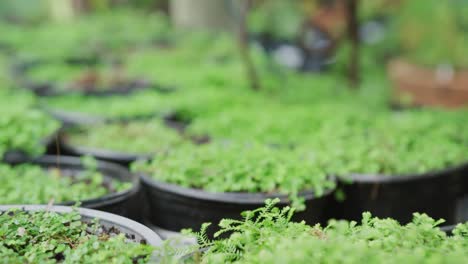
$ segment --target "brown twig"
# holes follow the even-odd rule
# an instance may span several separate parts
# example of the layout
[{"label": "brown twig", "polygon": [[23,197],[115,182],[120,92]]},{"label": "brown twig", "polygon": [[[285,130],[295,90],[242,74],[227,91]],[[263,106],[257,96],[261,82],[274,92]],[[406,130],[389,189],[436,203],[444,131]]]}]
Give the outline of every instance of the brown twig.
[{"label": "brown twig", "polygon": [[247,21],[247,15],[249,10],[250,4],[250,0],[242,0],[241,3],[239,16],[238,35],[238,42],[240,54],[246,70],[248,79],[250,84],[250,87],[254,90],[260,90],[260,84],[257,72],[254,64],[250,55],[248,39]]},{"label": "brown twig", "polygon": [[357,14],[358,6],[358,0],[346,0],[347,6],[347,14],[348,26],[347,24],[348,37],[351,43],[351,51],[349,63],[348,68],[349,72],[348,73],[349,80],[351,87],[356,88],[358,87],[359,83],[360,76],[359,61],[359,26]]}]

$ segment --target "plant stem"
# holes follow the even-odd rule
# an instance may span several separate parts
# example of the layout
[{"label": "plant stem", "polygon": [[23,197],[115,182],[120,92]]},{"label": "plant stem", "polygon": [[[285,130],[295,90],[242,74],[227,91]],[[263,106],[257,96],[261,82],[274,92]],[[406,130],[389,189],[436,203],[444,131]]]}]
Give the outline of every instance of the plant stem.
[{"label": "plant stem", "polygon": [[359,84],[360,75],[359,62],[359,46],[360,42],[359,37],[359,24],[357,16],[358,4],[358,0],[346,0],[347,6],[347,24],[348,37],[351,43],[351,51],[349,63],[348,67],[349,69],[348,75],[350,84],[352,88],[357,88]]},{"label": "plant stem", "polygon": [[254,64],[250,55],[248,39],[247,21],[247,15],[249,10],[250,2],[249,0],[241,0],[238,30],[238,42],[240,54],[246,70],[247,76],[250,86],[254,90],[260,90],[260,84],[257,72]]}]

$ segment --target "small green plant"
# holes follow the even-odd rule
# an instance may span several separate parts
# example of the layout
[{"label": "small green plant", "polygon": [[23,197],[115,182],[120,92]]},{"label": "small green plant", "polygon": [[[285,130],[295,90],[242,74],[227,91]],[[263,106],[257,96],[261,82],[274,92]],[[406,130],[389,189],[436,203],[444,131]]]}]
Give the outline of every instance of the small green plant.
[{"label": "small green plant", "polygon": [[96,148],[133,153],[138,153],[143,154],[154,153],[165,150],[171,147],[175,147],[182,142],[181,136],[174,130],[167,127],[158,119],[150,119],[152,120],[134,121],[126,123],[115,123],[90,126],[76,131],[71,131],[67,135],[70,144],[77,146],[84,146],[92,148]]},{"label": "small green plant", "polygon": [[148,245],[137,243],[128,239],[123,233],[115,229],[108,229],[101,226],[98,219],[91,222],[85,222],[77,211],[62,214],[46,211],[29,212],[18,209],[12,209],[5,212],[0,212],[0,257],[3,263],[103,263],[120,263],[124,264],[141,263],[147,263],[152,253],[153,248]]},{"label": "small green plant", "polygon": [[14,166],[4,164],[0,164],[0,180],[2,183],[0,187],[0,204],[46,204],[50,202],[59,203],[79,201],[101,197],[111,193],[127,190],[131,187],[131,183],[114,180],[107,182],[102,174],[98,172],[93,164],[97,161],[93,159],[87,158],[83,160],[86,170],[73,172],[65,169],[55,168],[45,169],[37,165],[25,164]]},{"label": "small green plant", "polygon": [[274,206],[279,200],[267,200],[265,207],[243,213],[243,220],[222,219],[219,225],[219,230],[215,235],[214,240],[210,240],[206,234],[206,230],[209,224],[204,224],[200,232],[194,233],[198,238],[198,247],[186,249],[193,252],[185,262],[190,263],[364,263],[395,263],[399,262],[410,263],[465,263],[468,259],[468,223],[459,225],[455,228],[453,237],[448,236],[437,227],[443,220],[436,221],[424,214],[415,213],[412,223],[401,225],[393,219],[381,219],[374,217],[369,213],[364,213],[361,223],[342,221],[332,221],[324,228],[318,225],[314,226],[309,226],[302,222],[298,223],[290,221],[294,211],[288,207],[281,209]]},{"label": "small green plant", "polygon": [[171,35],[169,21],[165,15],[156,13],[142,12],[133,9],[113,9],[112,12],[101,12],[80,17],[70,23],[55,23],[47,22],[38,24],[34,27],[29,27],[13,25],[4,25],[5,41],[17,50],[18,57],[61,61],[70,57],[83,58],[98,56],[104,58],[111,56],[117,56],[131,48],[151,47],[155,42],[168,39]]},{"label": "small green plant", "polygon": [[22,109],[14,109],[15,107],[11,109],[5,109],[0,117],[0,157],[3,157],[4,154],[9,151],[18,151],[35,156],[42,154],[45,150],[45,141],[48,137],[52,136],[59,127],[59,123],[43,112],[26,107]]},{"label": "small green plant", "polygon": [[133,163],[132,171],[149,174],[155,180],[176,184],[184,187],[197,188],[212,192],[244,192],[279,193],[288,195],[295,207],[303,209],[302,199],[298,193],[302,191],[311,190],[316,192],[317,196],[321,196],[326,190],[334,187],[334,183],[328,176],[321,164],[321,160],[312,153],[286,149],[277,149],[257,143],[215,142],[199,146],[188,144],[158,154],[150,161]]},{"label": "small green plant", "polygon": [[90,97],[82,95],[74,95],[58,96],[47,98],[43,98],[41,102],[53,110],[80,113],[105,118],[129,118],[157,114],[167,113],[170,109],[164,99],[164,96],[155,91],[148,90],[131,93],[133,94],[123,96],[117,95],[102,97]]},{"label": "small green plant", "polygon": [[423,173],[459,165],[468,161],[466,148],[468,134],[459,132],[468,130],[468,114],[466,110],[450,111],[423,109],[396,112],[376,107],[370,112],[367,107],[363,107],[352,102],[342,102],[332,103],[326,102],[308,106],[296,105],[285,108],[284,105],[264,105],[248,108],[232,107],[216,114],[195,118],[188,128],[189,133],[197,135],[207,135],[216,140],[254,140],[268,144],[304,148],[320,157],[327,165],[323,166],[329,174],[344,176],[352,173],[398,175]]}]

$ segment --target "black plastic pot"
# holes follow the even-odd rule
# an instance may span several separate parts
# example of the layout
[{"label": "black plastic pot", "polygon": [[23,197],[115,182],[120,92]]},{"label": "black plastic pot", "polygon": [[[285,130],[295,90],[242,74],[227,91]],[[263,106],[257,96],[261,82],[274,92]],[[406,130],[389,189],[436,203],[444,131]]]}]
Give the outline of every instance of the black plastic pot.
[{"label": "black plastic pot", "polygon": [[453,235],[453,233],[452,233],[456,226],[457,225],[449,225],[447,226],[441,226],[440,229],[441,230],[447,234],[448,235]]},{"label": "black plastic pot", "polygon": [[[135,242],[138,243],[145,243],[154,246],[162,246],[162,239],[149,228],[141,224],[121,216],[96,210],[84,208],[76,208],[82,217],[82,221],[88,221],[98,218],[102,226],[109,228],[113,227],[118,229],[121,232],[125,234]],[[13,208],[18,208],[27,211],[31,211],[31,212],[43,210],[60,213],[68,213],[73,211],[73,208],[68,206],[61,206],[53,205],[55,206],[41,205],[0,205],[0,211],[6,211]]]},{"label": "black plastic pot", "polygon": [[383,217],[391,217],[403,223],[411,222],[413,212],[418,212],[425,213],[432,217],[437,219],[441,218],[445,219],[447,224],[451,224],[455,222],[457,213],[458,200],[467,194],[466,179],[468,175],[468,163],[463,165],[439,171],[415,175],[394,176],[372,175],[351,175],[352,184],[341,184],[346,197],[344,201],[337,206],[338,215],[331,215],[334,217],[356,220],[361,219],[362,212],[367,211],[371,212],[374,216]]},{"label": "black plastic pot", "polygon": [[76,125],[91,125],[107,121],[105,118],[88,114],[82,113],[63,110],[50,108],[45,106],[40,106],[41,110],[45,112],[61,122],[65,127]]},{"label": "black plastic pot", "polygon": [[140,160],[145,160],[155,156],[150,154],[136,154],[114,151],[110,150],[87,147],[69,145],[65,139],[61,138],[59,145],[61,152],[67,155],[78,156],[86,156],[86,155],[95,157],[97,159],[114,163],[127,167],[135,161]]},{"label": "black plastic pot", "polygon": [[[21,150],[12,149],[5,152],[2,159],[0,159],[1,163],[2,162],[8,163],[21,162],[27,159],[31,159],[31,155],[22,150]],[[50,135],[42,139],[40,142],[45,148],[46,153],[49,153],[58,147],[58,137],[60,129],[56,131]]]},{"label": "black plastic pot", "polygon": [[[132,163],[138,160],[146,160],[153,157],[155,153],[131,153],[120,151],[116,151],[88,146],[79,146],[70,144],[67,135],[67,131],[75,129],[80,129],[80,126],[73,126],[69,125],[69,127],[61,130],[58,137],[58,146],[57,146],[62,154],[74,156],[83,156],[87,155],[95,157],[97,159],[119,164],[127,167]],[[166,126],[175,130],[182,134],[190,121],[181,120],[174,114],[170,114],[163,118]],[[126,120],[122,119],[118,120],[107,120],[106,123],[111,123],[118,122],[122,123],[140,120],[144,120],[154,118],[155,114],[151,116],[144,116],[136,117],[132,120]]]},{"label": "black plastic pot", "polygon": [[[191,228],[197,231],[204,222],[212,222],[215,226],[222,218],[241,219],[240,213],[244,211],[256,209],[263,206],[266,199],[277,197],[281,199],[279,206],[285,206],[289,204],[287,195],[266,194],[260,193],[214,193],[208,192],[198,189],[186,188],[171,184],[156,181],[145,175],[141,175],[143,190],[146,195],[148,210],[145,216],[151,224],[164,229],[177,232],[184,228]],[[311,191],[300,192],[300,196],[305,198],[306,210],[295,215],[296,220],[304,220],[308,223],[312,224],[324,221],[322,213],[331,195],[333,190],[328,190],[323,196],[318,197]],[[212,234],[212,230],[208,232]]]},{"label": "black plastic pot", "polygon": [[[141,220],[142,210],[140,210],[140,185],[139,178],[131,173],[125,168],[115,164],[104,162],[98,162],[97,170],[103,174],[105,181],[111,181],[114,179],[132,183],[132,187],[129,189],[121,192],[113,193],[100,197],[81,201],[81,206],[84,207],[108,212],[124,216],[136,220]],[[27,159],[11,161],[10,164],[15,165],[26,163],[39,165],[45,168],[58,168],[71,173],[65,173],[65,176],[84,169],[84,166],[79,158],[63,156],[44,156],[39,158],[30,160]],[[69,202],[61,203],[61,205],[74,205],[77,201],[71,201]]]}]

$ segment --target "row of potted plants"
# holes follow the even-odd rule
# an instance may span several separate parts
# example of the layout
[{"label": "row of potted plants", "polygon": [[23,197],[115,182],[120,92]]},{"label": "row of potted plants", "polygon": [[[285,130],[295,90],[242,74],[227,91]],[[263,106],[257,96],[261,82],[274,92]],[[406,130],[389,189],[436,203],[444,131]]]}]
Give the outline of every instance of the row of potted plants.
[{"label": "row of potted plants", "polygon": [[[32,107],[34,101],[27,96],[22,97],[18,91],[17,96],[9,98],[7,93],[0,99],[8,106],[1,117],[2,153],[3,161],[0,165],[1,177],[0,198],[0,257],[4,263],[94,263],[98,261],[117,263],[155,263],[159,262],[154,252],[162,243],[160,237],[147,227],[119,215],[135,218],[139,215],[135,209],[138,202],[139,180],[124,168],[117,165],[99,162],[90,157],[78,158],[59,156],[38,156],[45,152],[47,144],[56,141],[52,135],[59,129],[59,123],[46,114]],[[99,211],[89,209],[60,206],[54,204],[70,205],[79,204],[84,207],[99,209]],[[118,215],[106,213],[101,211],[113,212]]]},{"label": "row of potted plants", "polygon": [[[348,139],[356,139],[356,146],[361,145],[365,146],[354,152],[345,152],[345,154],[335,154],[324,157],[331,159],[337,159],[337,161],[345,161],[350,166],[352,165],[358,168],[337,168],[335,162],[335,170],[328,174],[341,174],[342,169],[346,175],[353,173],[362,173],[359,168],[365,168],[373,173],[402,173],[423,172],[432,169],[442,169],[450,165],[457,165],[457,160],[462,161],[465,159],[462,155],[456,153],[463,153],[463,134],[461,140],[456,134],[457,127],[431,131],[431,136],[421,137],[421,143],[418,141],[412,142],[416,139],[419,140],[417,132],[414,137],[404,136],[409,142],[403,141],[394,145],[396,150],[402,150],[399,155],[393,155],[395,152],[388,156],[383,152],[372,154],[376,157],[367,156],[370,162],[364,162],[360,165],[352,164],[348,161],[354,160],[356,155],[364,155],[377,147],[374,146],[393,144],[385,138],[391,138],[411,131],[416,132],[421,131],[425,131],[433,126],[438,126],[438,123],[432,123],[431,118],[427,119],[427,115],[415,115],[411,118],[401,118],[404,114],[395,114],[395,121],[401,119],[402,124],[398,125],[395,134],[390,134],[386,137],[380,138],[379,133],[384,132],[388,129],[388,124],[385,123],[392,119],[384,118],[382,122],[377,122],[376,129],[373,133],[364,129],[371,121],[364,118],[350,119],[345,114],[344,119],[339,118],[334,122],[325,125],[323,130],[319,129],[317,131],[322,133],[311,131],[312,125],[307,131],[297,127],[297,123],[306,124],[312,120],[320,124],[319,120],[313,118],[307,115],[302,114],[304,119],[296,118],[294,123],[287,123],[276,126],[274,122],[266,121],[264,117],[260,118],[256,118],[250,113],[240,112],[237,119],[229,121],[227,126],[224,131],[229,131],[228,139],[236,139],[244,137],[236,131],[236,127],[229,126],[229,124],[238,124],[244,122],[246,126],[238,126],[240,131],[244,131],[244,136],[249,136],[257,140],[259,139],[264,144],[274,144],[285,143],[278,140],[282,138],[296,139],[294,143],[299,143],[304,142],[309,146],[318,149],[339,149],[348,150]],[[395,164],[391,164],[392,160],[385,158],[411,154],[410,149],[415,147],[408,148],[408,146],[414,145],[425,148],[428,142],[423,139],[429,139],[438,138],[445,141],[437,146],[441,148],[440,153],[449,153],[454,156],[444,155],[437,159],[426,161],[422,158],[414,159],[415,156],[404,159],[409,162],[403,170],[399,172],[402,162],[397,160]],[[193,126],[189,126],[189,132],[196,134],[203,132],[200,134],[207,134],[218,141],[218,136],[224,133],[219,133],[217,125],[218,119],[214,118],[209,113],[205,112],[206,116],[206,124],[201,126],[201,130],[197,131],[196,126],[200,127],[200,121],[203,125],[204,116],[195,118]],[[348,125],[352,123],[360,124],[356,128],[352,133],[347,132],[340,134],[338,129],[336,129],[341,122]],[[282,117],[279,119],[288,120],[297,113],[311,110],[299,107],[296,113],[288,111],[284,114],[272,111],[273,115]],[[424,120],[430,120],[426,123],[423,122],[413,130],[406,127],[405,124],[409,124],[419,119]],[[458,190],[463,186],[460,182],[460,177],[456,176],[452,184],[456,186],[454,193],[463,192],[463,190]],[[222,114],[224,125],[231,118],[233,110],[229,109]],[[245,129],[250,125],[256,122],[258,131],[249,131]],[[317,141],[310,140],[317,135],[330,135],[330,139],[326,137]],[[420,160],[420,162],[427,162],[427,169],[414,162],[414,160]],[[367,193],[375,194],[379,188],[372,184],[373,187]],[[375,167],[376,160],[384,159],[385,164]],[[317,108],[312,110],[322,113],[333,110],[332,108],[321,110]],[[292,132],[286,132],[284,128],[294,128]],[[300,136],[300,134],[310,135],[312,137],[305,138]],[[364,192],[358,192],[364,196],[371,197]],[[349,111],[349,108],[344,107],[343,111]],[[378,135],[375,137],[366,137],[369,135]],[[363,112],[355,112],[354,114],[363,114]],[[367,164],[374,166],[366,168]],[[374,145],[369,145],[369,143],[377,143]],[[393,120],[391,124],[397,124]],[[195,132],[191,131],[195,126]],[[329,142],[325,146],[323,142]],[[256,112],[262,111],[259,108]],[[317,117],[323,117],[318,114]],[[259,122],[266,122],[263,124],[257,122]],[[274,136],[280,136],[276,139]],[[450,187],[449,190],[455,189]],[[98,104],[102,105],[102,101]],[[104,104],[108,109],[108,105]],[[459,127],[463,130],[463,126]],[[269,133],[272,131],[277,133]],[[409,217],[407,213],[405,217]],[[250,107],[251,102],[248,102]],[[385,177],[378,177],[380,179]],[[333,134],[334,131],[338,131]]]},{"label": "row of potted plants", "polygon": [[[445,255],[454,261],[467,259],[463,252],[465,227],[458,227],[452,240],[433,227],[438,223],[419,215],[409,226],[402,227],[393,221],[372,219],[366,214],[361,226],[332,224],[325,229],[293,224],[298,234],[289,229],[290,210],[272,209],[274,202],[258,210],[263,215],[254,221],[254,213],[244,213],[245,223],[238,223],[242,211],[259,208],[267,197],[280,197],[279,206],[292,205],[300,211],[295,217],[313,224],[335,216],[358,220],[366,209],[381,217],[391,216],[402,222],[409,222],[413,212],[420,211],[455,222],[456,201],[467,192],[466,111],[449,112],[434,110],[391,111],[384,105],[361,104],[367,97],[351,96],[335,87],[343,83],[325,77],[311,78],[289,73],[279,77],[265,74],[265,91],[252,93],[241,79],[242,66],[229,52],[230,45],[222,41],[207,46],[208,38],[202,38],[198,46],[205,46],[203,53],[191,42],[180,52],[172,50],[140,50],[129,70],[164,73],[163,80],[171,79],[182,88],[169,96],[153,91],[140,91],[127,96],[94,97],[86,95],[70,95],[40,99],[45,105],[90,114],[94,121],[105,119],[131,119],[176,111],[180,134],[168,128],[159,119],[103,124],[66,131],[60,141],[64,151],[77,155],[89,154],[96,157],[131,165],[132,174],[122,167],[101,162],[83,161],[61,155],[26,161],[28,166],[17,159],[1,167],[5,172],[5,203],[65,203],[72,204],[80,200],[83,206],[112,212],[139,220],[143,214],[152,224],[176,231],[186,227],[197,228],[204,222],[221,222],[222,232],[237,231],[232,237],[213,242],[206,239],[205,232],[211,235],[215,231],[206,227],[199,237],[201,251],[209,247],[207,252],[193,255],[203,262],[259,262],[264,259],[281,263],[302,259],[339,261],[338,251],[355,252],[350,258],[351,262],[367,257],[376,263],[407,258],[417,263],[432,257],[435,262]],[[74,259],[73,249],[83,249],[82,254],[74,257],[93,261],[106,259],[112,253],[92,251],[116,246],[125,249],[122,262],[142,262],[148,259],[150,249],[138,246],[127,251],[128,243],[116,242],[101,233],[96,237],[88,233],[81,241],[93,241],[92,250],[86,244],[45,242],[53,246],[39,252],[34,248],[11,250],[18,236],[29,240],[35,228],[13,226],[7,231],[11,234],[0,248],[13,262],[24,261],[23,257],[41,260]],[[53,133],[59,125],[28,105],[17,115],[5,120],[5,150],[23,149],[32,154],[41,154],[44,149],[39,140]],[[416,238],[429,231],[434,235],[426,240],[439,244],[433,247],[406,245],[384,248],[389,243],[386,239],[393,230],[405,235],[414,232]],[[290,245],[305,245],[296,255],[285,261],[277,252],[294,252]],[[258,229],[273,238],[271,244],[258,244]],[[333,203],[332,194],[345,199],[342,203]],[[388,249],[401,248],[401,255],[392,255]],[[10,223],[17,215],[1,214]],[[406,241],[401,237],[390,236],[391,241]],[[25,193],[17,193],[18,184],[25,188]],[[33,131],[25,137],[16,131]],[[237,247],[248,249],[249,255],[239,251]],[[268,229],[278,223],[280,231]],[[21,127],[13,130],[15,122],[30,129]],[[166,63],[158,62],[161,58],[173,59]],[[246,227],[253,227],[254,232],[243,232]],[[104,240],[103,244],[94,245],[95,239]],[[345,241],[360,241],[360,247]],[[68,227],[68,221],[58,220],[64,227]],[[145,196],[138,195],[141,183]],[[310,96],[309,86],[314,86],[314,95]],[[144,57],[148,63],[136,63]],[[19,219],[30,217],[18,213]],[[43,220],[48,214],[37,214]],[[294,89],[283,89],[288,86],[298,87]],[[20,119],[33,115],[24,122]],[[394,229],[384,229],[385,224]],[[421,254],[412,254],[411,249]]]},{"label": "row of potted plants", "polygon": [[265,206],[242,213],[242,220],[226,218],[220,221],[213,238],[207,232],[211,223],[202,224],[199,232],[187,230],[186,234],[194,235],[197,239],[197,245],[174,248],[170,240],[163,244],[159,237],[149,229],[137,223],[118,216],[89,209],[54,206],[0,206],[0,230],[4,237],[0,243],[1,256],[6,262],[83,263],[92,263],[99,261],[126,263],[281,263],[325,262],[336,263],[345,261],[349,263],[360,263],[364,260],[373,263],[392,263],[399,261],[410,263],[439,263],[447,261],[451,263],[465,263],[468,258],[466,249],[468,227],[466,223],[457,225],[449,230],[438,229],[443,220],[435,220],[424,214],[415,213],[412,221],[404,226],[390,218],[380,219],[368,213],[363,213],[361,222],[333,221],[324,227],[293,221],[295,210],[289,207],[278,208],[279,198],[265,201]]},{"label": "row of potted plants", "polygon": [[[317,203],[317,196],[306,192],[309,188],[319,193],[329,193],[333,188],[334,180],[326,177],[336,174],[326,157],[317,157],[315,152],[306,148],[298,148],[288,149],[292,146],[268,145],[250,142],[244,143],[217,140],[206,145],[198,146],[177,138],[175,132],[163,127],[162,123],[154,123],[161,135],[166,132],[179,145],[165,146],[158,151],[152,161],[135,163],[132,168],[135,173],[143,174],[142,178],[151,211],[156,217],[150,217],[156,225],[177,231],[188,226],[195,227],[207,220],[216,221],[224,217],[218,210],[224,206],[234,203],[240,205],[231,215],[235,215],[251,206],[259,206],[266,197],[275,196],[275,192],[285,195],[284,202],[294,202],[297,207],[302,207],[301,198]],[[336,211],[344,213],[345,217],[352,218],[364,210],[370,210],[379,215],[395,217],[405,222],[413,211],[425,211],[447,218],[449,222],[454,222],[455,200],[465,193],[463,173],[466,166],[452,170],[405,177],[371,176],[353,176],[354,185],[344,187],[346,195],[342,210]],[[185,196],[186,200],[180,203],[181,208],[195,201],[200,207],[198,211],[200,219],[191,218],[191,223],[184,223],[178,226],[176,221],[171,218],[171,209],[176,216],[178,210],[175,205],[168,208],[160,201],[175,199],[180,201]],[[101,193],[106,198],[105,188],[98,184],[104,180],[97,175],[94,179],[83,186],[83,181],[72,180],[72,185],[84,194],[84,190],[94,193]],[[327,212],[333,211],[333,205],[327,201],[326,206],[310,215],[311,221],[324,220]],[[61,161],[65,167],[74,164],[66,158],[44,158],[49,167]],[[122,212],[129,208],[119,204],[112,209],[119,210],[123,214],[137,219],[143,214],[142,210],[132,213]],[[405,193],[413,202],[394,208],[395,199],[403,197]],[[28,167],[20,171],[25,175],[40,175],[37,167]],[[55,177],[61,173],[46,178],[58,180],[57,184],[61,186],[71,182]],[[60,192],[55,191],[46,196],[61,201]],[[213,207],[209,201],[219,204],[213,216],[209,213]],[[440,198],[437,203],[427,204],[427,200],[436,196]],[[424,191],[409,195],[409,189],[416,190],[420,188]],[[239,170],[238,166],[244,157],[245,169]],[[116,124],[110,124],[111,131],[116,128]],[[128,181],[132,176],[120,176]],[[46,181],[43,186],[55,186]],[[115,170],[108,174],[119,175]],[[166,215],[170,220],[166,220],[160,215]],[[154,214],[160,210],[166,214]],[[226,192],[227,196],[215,194]],[[320,206],[314,206],[313,210],[318,210]],[[135,187],[132,193],[137,197]],[[207,209],[206,214],[202,212],[202,208]],[[314,177],[324,177],[321,181]],[[77,201],[85,197],[75,197]],[[125,200],[133,200],[126,196]],[[5,167],[11,173],[15,172]],[[39,194],[45,194],[40,189]],[[134,135],[128,134],[129,139]],[[244,153],[242,158],[238,154]],[[337,216],[335,211],[332,216]]]},{"label": "row of potted plants", "polygon": [[[463,4],[450,1],[442,3],[435,1],[428,3],[424,1],[415,1],[399,4],[390,5],[380,1],[375,4],[367,1],[362,5],[364,17],[369,17],[369,13],[383,13],[390,12],[396,16],[390,20],[395,32],[386,42],[392,42],[391,46],[395,46],[401,53],[400,60],[390,64],[389,75],[393,81],[396,92],[405,101],[410,96],[413,103],[420,105],[431,105],[460,106],[464,105],[465,92],[461,88],[465,78],[463,72],[464,63],[462,54],[466,45],[463,33],[465,21],[460,12],[463,8]],[[11,30],[6,26],[6,40],[11,46],[16,46],[18,51],[30,51],[25,54],[46,54],[42,47],[49,44],[50,36],[48,32],[52,32],[58,36],[67,32],[64,43],[59,42],[54,44],[62,48],[50,49],[64,53],[59,58],[65,57],[78,51],[89,50],[81,44],[86,37],[91,42],[90,49],[102,46],[110,46],[115,41],[117,47],[129,47],[131,40],[141,43],[149,43],[148,37],[132,31],[128,25],[136,25],[146,28],[145,32],[154,32],[154,38],[168,36],[169,27],[166,19],[160,16],[150,16],[157,21],[151,26],[139,20],[147,15],[135,15],[126,10],[116,14],[117,19],[111,15],[103,15],[90,17],[76,22],[73,27],[66,25],[59,26],[45,24],[38,28],[26,28]],[[284,11],[280,14],[288,14],[285,10],[293,9],[297,11],[293,4],[282,4],[278,2],[269,6],[267,2],[264,9],[254,10],[252,16],[254,30],[258,21],[262,26],[260,28],[271,26],[275,28],[275,20],[269,20],[268,11],[271,7],[273,12]],[[133,20],[119,26],[125,29],[115,36],[103,35],[102,31],[115,27],[109,22]],[[32,34],[42,45],[30,45],[31,41],[23,40],[18,33],[26,30]],[[425,17],[431,17],[436,21],[437,27],[425,28]],[[281,33],[283,29],[273,29],[273,33]],[[445,87],[444,93],[434,87]],[[452,39],[448,42],[442,42],[438,39]],[[296,31],[297,26],[286,27]],[[386,7],[376,11],[376,6]],[[63,47],[73,46],[72,51]],[[50,58],[58,57],[52,54],[46,57]],[[292,24],[301,24],[296,22]]]},{"label": "row of potted plants", "polygon": [[[221,115],[194,119],[180,135],[168,128],[158,119],[131,122],[106,124],[65,131],[62,135],[61,143],[65,153],[77,155],[93,155],[99,158],[128,165],[139,159],[150,158],[155,153],[153,161],[146,164],[147,168],[154,168],[160,175],[160,181],[194,189],[214,190],[209,186],[216,186],[216,192],[252,192],[269,193],[291,187],[289,183],[271,181],[269,190],[256,188],[266,188],[262,180],[252,180],[257,177],[263,179],[262,169],[266,169],[270,175],[275,165],[262,162],[262,155],[271,156],[271,163],[285,163],[290,157],[301,163],[293,166],[304,169],[304,177],[292,172],[287,166],[294,164],[292,159],[282,170],[294,180],[296,189],[288,192],[296,193],[308,189],[300,183],[302,178],[311,180],[318,175],[337,176],[342,184],[345,197],[344,202],[328,206],[335,218],[337,211],[344,213],[341,217],[356,219],[362,211],[369,210],[380,216],[392,216],[402,221],[409,221],[413,211],[424,211],[446,219],[450,222],[455,221],[456,201],[466,193],[464,173],[467,169],[464,143],[466,139],[463,134],[466,115],[462,112],[447,113],[428,110],[397,112],[384,112],[378,115],[372,115],[352,107],[339,109],[350,114],[321,120],[333,108],[317,105],[310,115],[302,109],[277,112],[272,108],[261,107],[267,114],[259,111],[247,112],[240,110],[225,112]],[[245,158],[245,171],[228,181],[224,176],[233,174],[241,162],[241,158]],[[192,144],[193,139],[199,137],[201,130],[211,140],[205,145]],[[397,207],[391,205],[405,199],[414,201]],[[218,180],[223,181],[234,189],[224,189]],[[430,159],[427,153],[442,153],[434,159]],[[135,172],[142,168],[140,163],[133,166]],[[209,173],[215,173],[212,181]],[[136,144],[120,147],[131,142]],[[435,202],[428,204],[427,199]],[[277,152],[277,161],[273,160]],[[353,181],[352,185],[344,184]],[[195,157],[187,159],[191,154]]]}]

